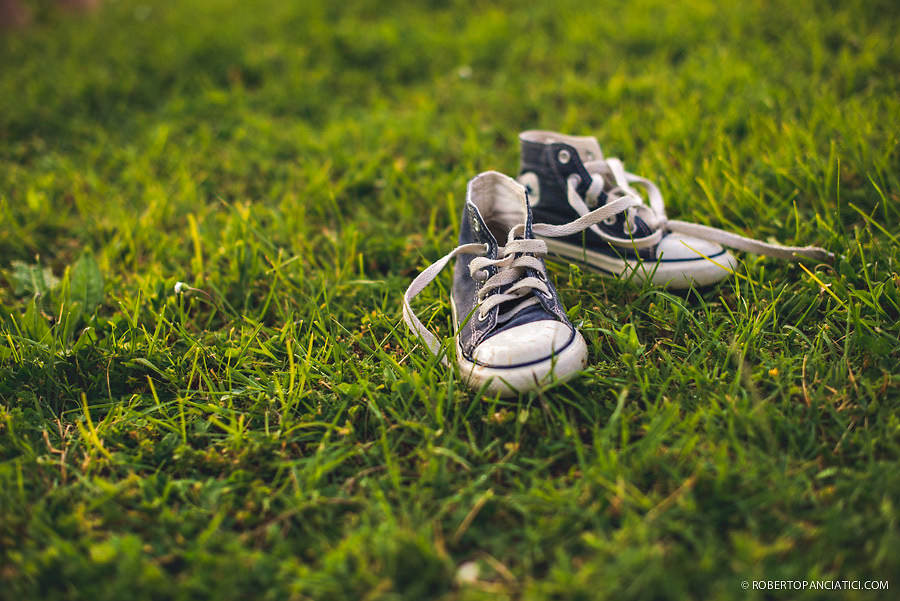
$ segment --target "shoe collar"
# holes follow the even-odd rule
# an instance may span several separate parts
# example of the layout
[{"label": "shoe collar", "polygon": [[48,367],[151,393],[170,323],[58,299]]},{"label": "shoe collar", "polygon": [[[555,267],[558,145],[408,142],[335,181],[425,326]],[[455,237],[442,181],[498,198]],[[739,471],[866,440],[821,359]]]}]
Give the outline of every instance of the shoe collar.
[{"label": "shoe collar", "polygon": [[599,160],[603,160],[604,158],[601,148],[596,138],[592,136],[572,136],[550,131],[540,130],[528,130],[519,134],[519,139],[524,142],[527,142],[546,145],[556,145],[561,144],[570,147],[577,153],[583,162]]}]

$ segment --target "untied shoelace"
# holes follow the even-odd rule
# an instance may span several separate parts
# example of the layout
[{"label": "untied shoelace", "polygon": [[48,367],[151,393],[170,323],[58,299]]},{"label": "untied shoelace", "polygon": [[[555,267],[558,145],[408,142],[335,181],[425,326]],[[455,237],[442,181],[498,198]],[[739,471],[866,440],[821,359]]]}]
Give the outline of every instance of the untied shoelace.
[{"label": "untied shoelace", "polygon": [[[639,216],[654,231],[648,236],[623,238],[610,235],[595,225],[588,226],[592,232],[615,246],[639,249],[656,246],[667,232],[679,233],[739,250],[789,260],[800,256],[819,261],[833,261],[834,255],[824,249],[812,246],[798,247],[767,243],[724,231],[713,227],[667,218],[663,198],[659,188],[650,180],[625,171],[623,164],[618,158],[609,158],[582,163],[592,178],[584,199],[577,193],[577,186],[581,183],[579,174],[572,174],[567,181],[567,193],[569,205],[581,216],[573,225],[592,213],[585,201],[595,204],[609,177],[612,187],[607,193],[610,199],[634,198],[637,202],[629,205],[621,211],[627,214],[625,226],[626,234],[635,231],[634,216]],[[638,184],[647,191],[649,206],[644,204],[641,196],[630,185]],[[536,224],[534,228],[535,234],[547,236],[543,224]],[[609,224],[613,216],[602,220]]]}]

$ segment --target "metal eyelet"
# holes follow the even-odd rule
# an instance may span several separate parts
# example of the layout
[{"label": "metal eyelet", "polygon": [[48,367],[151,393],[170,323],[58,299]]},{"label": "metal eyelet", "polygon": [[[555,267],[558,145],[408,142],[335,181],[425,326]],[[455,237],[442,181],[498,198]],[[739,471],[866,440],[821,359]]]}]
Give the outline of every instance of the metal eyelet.
[{"label": "metal eyelet", "polygon": [[477,315],[478,322],[482,322],[488,319],[489,315],[485,314],[483,314],[480,310]]},{"label": "metal eyelet", "polygon": [[617,220],[616,216],[610,216],[602,221],[603,224],[610,226],[615,225]]},{"label": "metal eyelet", "polygon": [[570,161],[571,157],[570,152],[566,149],[561,149],[558,153],[557,157],[559,162],[562,164],[566,164]]}]

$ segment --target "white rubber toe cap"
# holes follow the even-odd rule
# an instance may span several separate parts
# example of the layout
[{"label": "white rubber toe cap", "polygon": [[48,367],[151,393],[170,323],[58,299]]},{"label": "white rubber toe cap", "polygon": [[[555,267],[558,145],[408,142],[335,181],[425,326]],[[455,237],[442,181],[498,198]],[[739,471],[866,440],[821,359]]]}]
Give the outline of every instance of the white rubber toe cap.
[{"label": "white rubber toe cap", "polygon": [[663,238],[657,248],[657,255],[660,260],[653,273],[652,279],[654,283],[673,289],[684,289],[694,286],[710,286],[728,277],[737,265],[736,259],[726,250],[718,244],[677,233],[670,233]]},{"label": "white rubber toe cap", "polygon": [[[475,389],[485,388],[489,395],[510,396],[557,382],[569,379],[585,367],[587,360],[587,347],[583,337],[580,333],[561,323],[553,321],[540,321],[516,327],[487,339],[476,350],[476,363],[471,362],[464,358],[458,348],[457,358],[461,374],[468,385]],[[487,365],[480,362],[490,360],[495,364]]]},{"label": "white rubber toe cap", "polygon": [[665,261],[704,260],[704,256],[711,257],[721,254],[724,248],[718,244],[673,232],[663,237],[656,249],[656,255],[658,259]]},{"label": "white rubber toe cap", "polygon": [[478,365],[504,368],[525,365],[545,360],[560,352],[573,340],[574,332],[568,325],[557,321],[545,320],[524,324],[499,333],[482,342],[473,352],[473,357]]}]

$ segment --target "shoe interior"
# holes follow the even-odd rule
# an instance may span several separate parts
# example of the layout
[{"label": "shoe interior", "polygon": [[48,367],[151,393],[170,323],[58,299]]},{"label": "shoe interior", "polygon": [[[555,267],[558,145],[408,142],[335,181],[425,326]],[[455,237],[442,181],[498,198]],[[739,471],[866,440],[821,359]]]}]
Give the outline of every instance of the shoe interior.
[{"label": "shoe interior", "polygon": [[502,246],[506,243],[509,231],[512,227],[526,222],[527,217],[525,195],[524,188],[513,182],[509,178],[498,173],[489,172],[477,178],[472,184],[470,199],[478,209],[482,217],[498,244]]}]

